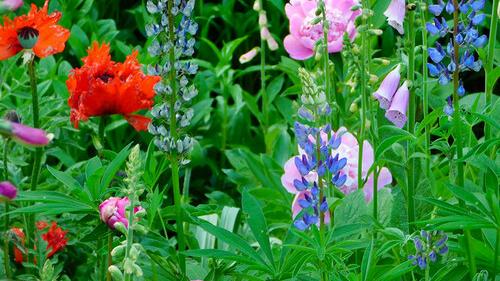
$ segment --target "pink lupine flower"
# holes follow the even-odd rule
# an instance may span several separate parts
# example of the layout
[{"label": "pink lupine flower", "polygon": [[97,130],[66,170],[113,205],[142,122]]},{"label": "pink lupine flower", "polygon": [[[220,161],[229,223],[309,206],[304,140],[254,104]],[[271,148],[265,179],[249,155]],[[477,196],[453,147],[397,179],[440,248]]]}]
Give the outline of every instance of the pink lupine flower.
[{"label": "pink lupine flower", "polygon": [[12,200],[16,198],[17,194],[17,189],[12,183],[7,181],[2,181],[4,182],[0,182],[0,200],[3,201],[2,199]]},{"label": "pink lupine flower", "polygon": [[390,121],[396,125],[397,127],[402,128],[405,124],[407,120],[406,112],[407,110],[409,99],[409,91],[407,85],[407,80],[403,84],[394,95],[390,108],[386,112],[385,117]]},{"label": "pink lupine flower", "polygon": [[239,57],[239,62],[242,64],[249,62],[257,55],[260,49],[259,47],[254,47],[249,51]]},{"label": "pink lupine flower", "polygon": [[[323,38],[323,27],[321,22],[315,24],[313,20],[318,17],[315,14],[317,7],[317,1],[313,0],[291,0],[285,7],[286,14],[290,22],[289,26],[290,34],[285,37],[284,44],[286,50],[292,58],[299,60],[304,60],[313,56],[316,42]],[[325,0],[326,16],[330,26],[328,34],[328,49],[329,53],[341,52],[343,45],[343,35],[347,32],[352,41],[356,35],[356,28],[354,22],[357,16],[360,15],[361,11],[351,11],[352,7],[358,4],[358,0]]]},{"label": "pink lupine flower", "polygon": [[379,102],[381,109],[387,109],[391,106],[392,99],[395,93],[398,88],[400,80],[400,65],[399,65],[387,75],[382,82],[379,88],[373,95]]},{"label": "pink lupine flower", "polygon": [[387,18],[388,24],[394,28],[402,35],[404,34],[404,29],[403,25],[406,11],[406,7],[405,0],[392,0],[384,14]]},{"label": "pink lupine flower", "polygon": [[5,9],[13,11],[17,10],[19,8],[23,5],[23,0],[5,0],[0,2],[0,10]]},{"label": "pink lupine flower", "polygon": [[[128,229],[128,221],[126,209],[130,202],[127,197],[122,198],[116,197],[111,197],[100,204],[99,208],[101,220],[107,224],[111,229],[115,229],[115,223],[122,223]],[[136,213],[143,208],[141,207],[134,207],[134,213]]]},{"label": "pink lupine flower", "polygon": [[12,138],[17,141],[23,144],[30,146],[34,146],[38,147],[41,146],[45,146],[49,144],[53,136],[50,134],[48,134],[43,130],[26,126],[18,123],[11,123],[12,133]]}]

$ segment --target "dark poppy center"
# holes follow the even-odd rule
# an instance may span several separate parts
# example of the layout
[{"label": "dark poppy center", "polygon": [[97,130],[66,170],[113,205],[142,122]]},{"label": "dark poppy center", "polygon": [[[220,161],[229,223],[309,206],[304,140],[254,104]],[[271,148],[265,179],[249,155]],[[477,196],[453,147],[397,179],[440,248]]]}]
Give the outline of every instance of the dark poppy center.
[{"label": "dark poppy center", "polygon": [[39,36],[39,32],[38,30],[34,28],[29,26],[25,26],[17,31],[18,37],[20,37],[25,40],[30,40],[28,39],[34,38]]},{"label": "dark poppy center", "polygon": [[109,80],[115,77],[113,75],[108,73],[104,73],[104,74],[98,77],[98,78],[102,80],[103,82],[108,83]]}]

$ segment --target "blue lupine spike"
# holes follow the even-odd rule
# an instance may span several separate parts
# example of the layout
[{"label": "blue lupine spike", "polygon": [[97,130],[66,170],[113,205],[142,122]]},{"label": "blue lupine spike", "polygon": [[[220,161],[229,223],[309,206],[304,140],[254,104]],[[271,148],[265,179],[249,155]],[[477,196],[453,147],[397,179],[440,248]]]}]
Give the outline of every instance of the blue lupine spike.
[{"label": "blue lupine spike", "polygon": [[418,252],[422,252],[424,250],[423,247],[422,241],[417,237],[413,240],[415,245],[415,249],[416,248]]},{"label": "blue lupine spike", "polygon": [[322,131],[327,134],[331,131],[331,126],[332,125],[328,124],[327,125],[323,127]]},{"label": "blue lupine spike", "polygon": [[477,60],[473,65],[471,69],[476,72],[480,71],[480,70],[482,67],[482,62],[481,60]]},{"label": "blue lupine spike", "polygon": [[473,1],[470,5],[470,6],[474,11],[478,11],[483,9],[485,5],[485,0],[475,0],[477,1]]},{"label": "blue lupine spike", "polygon": [[467,14],[470,8],[470,7],[469,3],[462,1],[461,2],[459,5],[460,12],[464,14]]},{"label": "blue lupine spike", "polygon": [[312,203],[313,201],[312,197],[310,196],[306,193],[304,195],[304,199],[309,202]]},{"label": "blue lupine spike", "polygon": [[454,71],[455,73],[456,68],[456,64],[452,61],[451,61],[447,68],[449,72],[453,73]]},{"label": "blue lupine spike", "polygon": [[314,184],[312,188],[311,189],[311,193],[313,197],[317,197],[318,193],[319,195],[319,190],[318,186],[316,182],[314,182]]},{"label": "blue lupine spike", "polygon": [[456,38],[456,42],[461,45],[462,43],[463,45],[464,39],[464,38],[462,34],[457,34]]},{"label": "blue lupine spike", "polygon": [[347,162],[347,158],[343,157],[345,158],[342,158],[338,161],[336,167],[337,165],[337,171],[342,169],[346,166]]},{"label": "blue lupine spike", "polygon": [[445,85],[449,83],[451,79],[449,75],[449,74],[446,73],[448,72],[444,72],[439,76],[438,81],[440,85]]},{"label": "blue lupine spike", "polygon": [[435,48],[429,48],[428,51],[428,53],[431,59],[436,63],[438,63],[442,61],[444,57],[444,55]]},{"label": "blue lupine spike", "polygon": [[434,25],[430,23],[426,23],[426,28],[428,32],[432,35],[435,35],[439,33],[439,29]]},{"label": "blue lupine spike", "polygon": [[303,218],[304,221],[306,225],[311,226],[309,225],[317,224],[318,220],[318,217],[314,215],[310,215],[306,213]]},{"label": "blue lupine spike", "polygon": [[444,108],[443,110],[446,115],[451,116],[452,116],[454,112],[454,108],[453,108],[451,96],[450,95],[447,99],[447,103]]},{"label": "blue lupine spike", "polygon": [[435,4],[433,5],[429,5],[428,9],[433,15],[438,16],[441,14],[444,8],[444,6],[443,5]]},{"label": "blue lupine spike", "polygon": [[453,57],[454,55],[454,47],[452,43],[453,42],[450,42],[447,44],[446,51],[448,55],[448,56]]},{"label": "blue lupine spike", "polygon": [[479,37],[473,41],[473,43],[474,47],[479,48],[483,47],[488,41],[488,37],[485,35],[483,35]]},{"label": "blue lupine spike", "polygon": [[447,4],[446,5],[446,10],[448,14],[453,14],[455,9],[454,5],[453,4],[453,0],[449,0]]},{"label": "blue lupine spike", "polygon": [[310,170],[306,167],[307,161],[306,163],[302,162],[304,161],[304,158],[306,162],[307,160],[305,157],[305,155],[303,155],[302,160],[298,157],[295,157],[294,162],[296,167],[302,176],[305,176],[309,174]]},{"label": "blue lupine spike", "polygon": [[304,199],[300,199],[299,201],[298,199],[299,206],[302,208],[307,208],[311,207],[311,202],[308,202],[310,201]]},{"label": "blue lupine spike", "polygon": [[437,256],[434,250],[433,250],[429,253],[429,257],[430,261],[435,262],[437,260]]},{"label": "blue lupine spike", "polygon": [[[307,184],[304,183],[304,181],[302,181],[295,179],[293,183],[294,183],[294,187],[299,191],[303,191],[307,189]],[[303,180],[305,179],[303,178],[302,178]]]},{"label": "blue lupine spike", "polygon": [[340,146],[342,138],[339,136],[332,135],[332,136],[330,140],[330,148],[335,150],[336,149]]},{"label": "blue lupine spike", "polygon": [[326,200],[326,196],[325,198],[324,196],[320,206],[320,211],[324,213],[328,211],[328,204]]},{"label": "blue lupine spike", "polygon": [[445,246],[439,250],[439,254],[442,255],[446,254],[448,252],[448,248],[445,244]]},{"label": "blue lupine spike", "polygon": [[418,256],[417,259],[417,263],[420,269],[424,270],[425,269],[427,265],[426,260],[424,257],[420,256]]},{"label": "blue lupine spike", "polygon": [[444,245],[447,242],[448,238],[446,234],[441,238],[441,239],[437,241],[435,245],[437,246],[435,247],[440,247]]},{"label": "blue lupine spike", "polygon": [[303,219],[299,219],[295,221],[294,224],[295,227],[300,230],[303,231],[309,228],[309,224],[308,226]]},{"label": "blue lupine spike", "polygon": [[442,16],[441,21],[440,36],[443,37],[447,35],[448,31],[448,25],[445,18],[443,17]]},{"label": "blue lupine spike", "polygon": [[340,187],[344,185],[347,179],[347,175],[343,174],[343,175],[338,174],[334,177],[337,178],[333,183],[334,184],[338,187]]},{"label": "blue lupine spike", "polygon": [[431,63],[427,63],[427,66],[429,70],[430,74],[432,77],[436,77],[440,74],[440,70],[438,70],[438,69],[435,65]]},{"label": "blue lupine spike", "polygon": [[462,97],[463,96],[465,95],[465,89],[463,85],[463,83],[460,79],[460,81],[458,89],[458,95]]},{"label": "blue lupine spike", "polygon": [[321,160],[318,166],[317,171],[319,177],[323,177],[326,173],[326,166]]},{"label": "blue lupine spike", "polygon": [[474,25],[478,25],[480,24],[485,20],[486,16],[485,14],[481,14],[474,16],[471,20],[472,24]]}]

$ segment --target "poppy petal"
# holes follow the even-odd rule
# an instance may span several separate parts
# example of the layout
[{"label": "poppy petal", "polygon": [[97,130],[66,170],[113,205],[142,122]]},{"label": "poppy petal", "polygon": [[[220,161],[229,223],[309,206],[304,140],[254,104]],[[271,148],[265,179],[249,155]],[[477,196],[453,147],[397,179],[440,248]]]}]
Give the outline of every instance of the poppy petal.
[{"label": "poppy petal", "polygon": [[133,126],[136,131],[147,131],[149,123],[151,122],[151,119],[147,117],[139,115],[126,115],[128,116],[124,116],[128,123],[132,126]]}]

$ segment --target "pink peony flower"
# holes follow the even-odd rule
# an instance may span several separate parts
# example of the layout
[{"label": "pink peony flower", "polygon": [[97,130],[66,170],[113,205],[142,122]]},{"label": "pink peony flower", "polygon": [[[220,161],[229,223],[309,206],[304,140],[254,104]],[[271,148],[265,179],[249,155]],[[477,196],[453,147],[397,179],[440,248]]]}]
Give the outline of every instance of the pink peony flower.
[{"label": "pink peony flower", "polygon": [[0,182],[0,201],[4,201],[2,199],[12,200],[16,198],[17,194],[17,188],[11,183],[7,181],[2,181],[4,182]]},{"label": "pink peony flower", "polygon": [[3,8],[13,11],[17,10],[19,8],[23,5],[23,0],[5,0],[1,2],[0,3],[0,10]]},{"label": "pink peony flower", "polygon": [[406,11],[406,7],[405,0],[392,0],[384,14],[387,18],[388,24],[394,28],[402,35],[404,34],[404,27],[403,25]]},{"label": "pink peony flower", "polygon": [[407,110],[409,99],[409,91],[407,85],[407,81],[405,81],[397,91],[394,95],[390,108],[386,112],[385,117],[390,121],[400,128],[404,127],[407,120],[406,112]]},{"label": "pink peony flower", "polygon": [[[323,31],[322,22],[314,23],[313,20],[318,17],[315,15],[317,8],[316,0],[291,0],[285,7],[286,14],[290,22],[289,29],[291,33],[284,38],[284,45],[286,50],[292,58],[299,60],[304,60],[313,56],[315,45],[318,40],[323,38]],[[354,23],[357,16],[360,15],[361,11],[352,11],[351,8],[359,3],[357,0],[325,0],[326,16],[330,26],[328,34],[328,49],[329,53],[341,52],[343,45],[343,35],[347,32],[352,41],[356,35],[356,29]]]},{"label": "pink peony flower", "polygon": [[[122,198],[116,197],[111,197],[100,204],[99,208],[101,220],[107,224],[111,229],[115,229],[115,224],[120,222],[128,229],[128,221],[126,209],[130,203],[127,197]],[[134,207],[134,213],[136,213],[143,208],[141,207]]]}]

